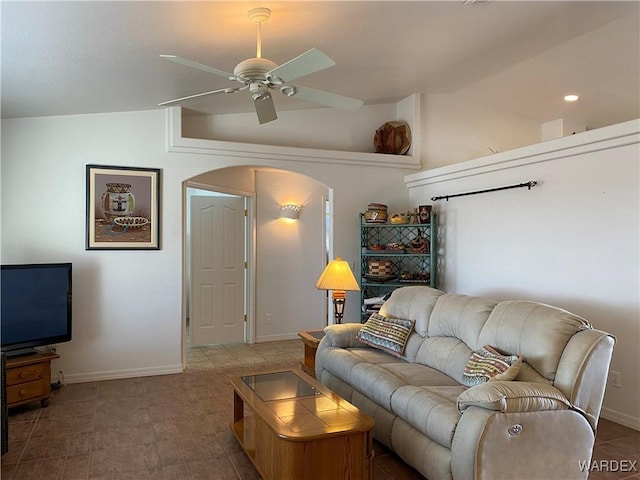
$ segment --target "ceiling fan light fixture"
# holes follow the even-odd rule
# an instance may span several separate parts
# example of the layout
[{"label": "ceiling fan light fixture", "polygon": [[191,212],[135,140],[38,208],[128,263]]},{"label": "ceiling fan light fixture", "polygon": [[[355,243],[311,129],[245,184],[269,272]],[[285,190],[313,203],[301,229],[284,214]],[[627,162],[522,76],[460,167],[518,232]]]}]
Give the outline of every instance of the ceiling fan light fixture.
[{"label": "ceiling fan light fixture", "polygon": [[567,102],[575,102],[580,98],[578,95],[574,94],[569,94],[564,96],[564,100]]},{"label": "ceiling fan light fixture", "polygon": [[266,75],[265,73],[265,79],[270,83],[274,85],[281,85],[285,83],[284,79],[280,78],[282,77],[272,75],[271,73],[267,73]]},{"label": "ceiling fan light fixture", "polygon": [[280,92],[285,95],[289,97],[295,95],[296,93],[296,88],[293,86],[285,85],[280,88]]},{"label": "ceiling fan light fixture", "polygon": [[259,83],[251,83],[250,88],[251,96],[254,101],[262,101],[267,100],[271,98],[271,94],[268,90],[268,87],[263,84]]},{"label": "ceiling fan light fixture", "polygon": [[252,95],[252,99],[256,101],[263,101],[267,100],[271,98],[271,96],[269,92],[257,92]]}]

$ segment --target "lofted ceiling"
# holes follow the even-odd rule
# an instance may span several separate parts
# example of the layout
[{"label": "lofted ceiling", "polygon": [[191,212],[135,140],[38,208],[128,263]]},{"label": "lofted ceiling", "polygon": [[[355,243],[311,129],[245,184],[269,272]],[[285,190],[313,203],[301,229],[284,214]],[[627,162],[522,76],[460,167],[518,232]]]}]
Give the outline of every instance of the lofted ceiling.
[{"label": "lofted ceiling", "polygon": [[[158,109],[157,103],[174,98],[235,85],[224,78],[161,59],[159,54],[174,54],[230,72],[243,59],[255,56],[256,29],[246,16],[248,9],[264,5],[273,11],[270,20],[262,26],[263,56],[281,64],[315,46],[335,60],[336,66],[300,79],[293,83],[365,100],[366,105],[385,102],[414,94],[452,94],[491,105],[540,122],[570,117],[591,129],[640,117],[640,1],[453,1],[276,1],[253,2],[87,1],[57,2],[1,1],[1,112],[3,118]],[[254,111],[250,96],[243,93],[215,95],[187,102],[182,105],[195,113],[218,114]],[[275,94],[276,109],[318,108],[315,104]],[[574,92],[582,97],[576,104],[566,104],[561,96]]]}]

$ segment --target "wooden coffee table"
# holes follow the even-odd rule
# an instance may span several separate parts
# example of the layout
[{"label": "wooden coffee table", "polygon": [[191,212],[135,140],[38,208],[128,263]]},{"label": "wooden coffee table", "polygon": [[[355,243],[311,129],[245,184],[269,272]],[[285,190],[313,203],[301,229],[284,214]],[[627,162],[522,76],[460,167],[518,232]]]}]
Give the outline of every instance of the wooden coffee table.
[{"label": "wooden coffee table", "polygon": [[288,370],[233,378],[234,396],[234,418],[231,427],[236,437],[260,474],[265,479],[283,480],[290,479],[323,480],[336,478],[345,479],[371,479],[373,471],[372,429],[374,420],[300,370]]}]

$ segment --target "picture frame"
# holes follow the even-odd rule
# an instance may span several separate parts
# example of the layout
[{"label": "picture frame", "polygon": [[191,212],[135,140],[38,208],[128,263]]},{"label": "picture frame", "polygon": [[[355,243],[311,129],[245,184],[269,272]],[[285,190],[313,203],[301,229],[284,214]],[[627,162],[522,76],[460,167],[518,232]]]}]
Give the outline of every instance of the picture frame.
[{"label": "picture frame", "polygon": [[161,170],[152,168],[123,167],[100,165],[86,165],[86,250],[160,250],[160,182]]}]

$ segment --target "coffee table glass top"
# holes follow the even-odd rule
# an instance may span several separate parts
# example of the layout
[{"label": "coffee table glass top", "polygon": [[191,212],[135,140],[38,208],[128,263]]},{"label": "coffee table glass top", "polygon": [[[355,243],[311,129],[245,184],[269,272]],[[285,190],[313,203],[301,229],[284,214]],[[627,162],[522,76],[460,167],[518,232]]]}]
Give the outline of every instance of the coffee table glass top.
[{"label": "coffee table glass top", "polygon": [[322,394],[314,388],[314,387],[290,371],[262,374],[242,376],[242,380],[246,384],[264,401],[269,401],[311,396]]}]

